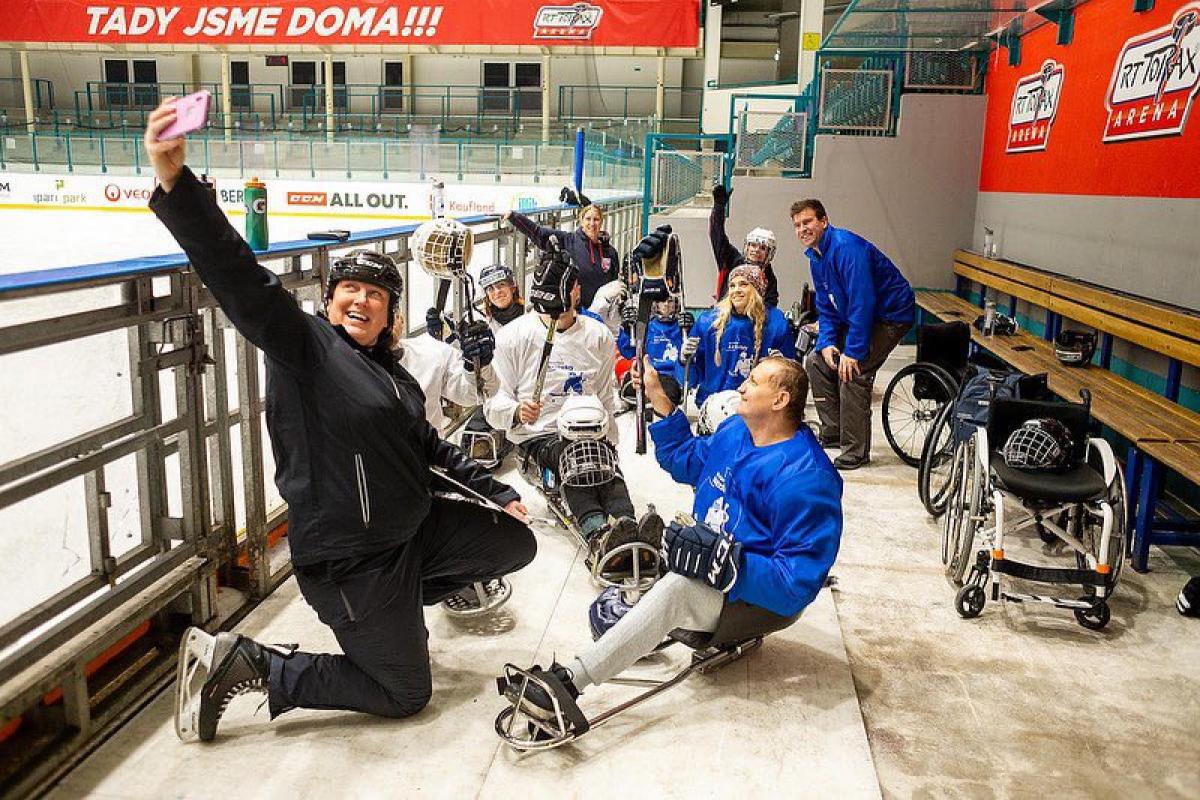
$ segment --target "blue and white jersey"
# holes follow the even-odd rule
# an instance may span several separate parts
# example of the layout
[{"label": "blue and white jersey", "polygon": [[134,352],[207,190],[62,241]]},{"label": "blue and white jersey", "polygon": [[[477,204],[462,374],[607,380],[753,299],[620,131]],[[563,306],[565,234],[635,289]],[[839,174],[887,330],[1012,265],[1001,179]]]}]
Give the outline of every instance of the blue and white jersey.
[{"label": "blue and white jersey", "polygon": [[742,600],[786,617],[799,612],[816,598],[837,556],[842,529],[842,480],[809,428],[803,424],[791,439],[762,447],[755,446],[741,416],[729,417],[710,437],[694,437],[683,414],[678,411],[650,426],[657,461],[678,482],[693,486],[696,491],[692,512],[696,518],[717,529],[730,532],[743,547],[736,582],[728,594],[730,601]]},{"label": "blue and white jersey", "polygon": [[[696,405],[702,404],[707,397],[715,392],[739,388],[756,362],[773,349],[790,358],[795,358],[795,342],[785,317],[777,308],[769,308],[763,326],[761,343],[758,353],[754,352],[754,324],[749,316],[732,314],[718,344],[715,327],[718,314],[717,309],[711,309],[700,316],[691,335],[700,339],[697,352],[687,367],[691,384],[697,386]],[[677,369],[677,378],[683,382],[683,367]],[[719,351],[721,356],[720,364],[716,364],[715,355]]]},{"label": "blue and white jersey", "polygon": [[[650,320],[647,326],[646,355],[650,358],[652,366],[660,373],[674,375],[678,365],[679,354],[682,344],[682,332],[676,319],[665,321],[656,317]],[[636,354],[636,344],[629,336],[625,328],[621,328],[617,343],[619,353],[626,358],[634,358]]]}]

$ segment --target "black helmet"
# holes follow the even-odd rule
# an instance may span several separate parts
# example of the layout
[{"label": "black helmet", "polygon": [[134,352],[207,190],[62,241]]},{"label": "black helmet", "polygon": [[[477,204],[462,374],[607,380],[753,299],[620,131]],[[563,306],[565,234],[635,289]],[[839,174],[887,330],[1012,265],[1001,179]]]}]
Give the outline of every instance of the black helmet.
[{"label": "black helmet", "polygon": [[357,280],[379,286],[389,293],[389,328],[394,320],[394,316],[403,290],[403,279],[393,260],[388,256],[368,249],[357,249],[336,259],[331,266],[323,300],[327,304],[339,282],[348,279]]},{"label": "black helmet", "polygon": [[1003,448],[1003,458],[1009,467],[1025,470],[1056,470],[1068,466],[1072,448],[1071,434],[1062,422],[1053,418],[1039,418],[1026,421],[1009,435]]},{"label": "black helmet", "polygon": [[[1000,312],[994,312],[993,328],[992,333],[995,335],[1007,336],[1016,334],[1019,330],[1019,324],[1015,318]],[[984,329],[986,319],[986,315],[980,315],[973,321],[973,326],[982,333],[987,333]]]},{"label": "black helmet", "polygon": [[542,254],[534,273],[532,285],[529,292],[529,300],[538,312],[556,318],[570,308],[570,294],[578,279],[578,271],[569,253],[561,248],[555,235],[549,236],[549,247]]},{"label": "black helmet", "polygon": [[1061,363],[1070,366],[1085,366],[1089,364],[1095,352],[1097,344],[1097,338],[1095,333],[1090,331],[1062,330],[1055,339],[1055,355]]}]

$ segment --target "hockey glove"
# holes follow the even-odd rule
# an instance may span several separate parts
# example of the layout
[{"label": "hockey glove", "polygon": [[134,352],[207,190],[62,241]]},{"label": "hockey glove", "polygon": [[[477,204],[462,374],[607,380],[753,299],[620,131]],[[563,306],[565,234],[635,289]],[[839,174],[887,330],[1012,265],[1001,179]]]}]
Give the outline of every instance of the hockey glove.
[{"label": "hockey glove", "polygon": [[634,249],[633,254],[640,260],[653,259],[661,254],[672,231],[670,224],[665,224],[659,226],[643,238]]},{"label": "hockey glove", "polygon": [[425,319],[427,333],[434,338],[440,341],[444,339],[445,333],[443,318],[441,314],[437,308],[432,307],[427,310]]},{"label": "hockey glove", "polygon": [[689,336],[684,341],[681,348],[679,358],[679,362],[681,366],[685,366],[690,363],[697,351],[699,346],[699,337]]},{"label": "hockey glove", "polygon": [[678,323],[681,329],[685,331],[690,331],[695,325],[695,316],[689,311],[685,311],[680,312],[678,319]]},{"label": "hockey glove", "polygon": [[[681,515],[663,531],[663,556],[670,570],[686,577],[700,580],[724,593],[728,593],[737,581],[741,544],[735,541],[731,533],[718,531],[685,515]],[[683,525],[683,519],[690,523]]]},{"label": "hockey glove", "polygon": [[727,190],[723,183],[717,183],[713,186],[712,193],[713,200],[715,205],[723,206],[727,205],[733,190]]},{"label": "hockey glove", "polygon": [[491,363],[495,348],[495,339],[493,333],[485,322],[477,321],[469,325],[464,325],[460,336],[464,366],[467,371],[473,371],[477,359],[481,368]]}]

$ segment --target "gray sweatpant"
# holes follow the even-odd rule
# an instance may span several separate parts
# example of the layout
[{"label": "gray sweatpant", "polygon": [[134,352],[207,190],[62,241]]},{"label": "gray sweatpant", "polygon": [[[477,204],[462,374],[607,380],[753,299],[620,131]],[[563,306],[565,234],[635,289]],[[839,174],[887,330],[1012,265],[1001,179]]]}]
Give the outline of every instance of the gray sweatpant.
[{"label": "gray sweatpant", "polygon": [[716,630],[725,602],[725,595],[705,583],[670,572],[656,582],[616,625],[576,657],[573,667],[575,686],[581,690],[585,685],[602,683],[618,675],[665,640],[669,632],[677,628],[708,632]]},{"label": "gray sweatpant", "polygon": [[[813,400],[820,422],[820,434],[823,439],[840,439],[842,455],[859,460],[869,456],[871,441],[871,395],[877,371],[912,326],[908,324],[876,323],[872,328],[866,357],[859,363],[860,375],[849,383],[841,383],[836,369],[830,368],[819,351],[815,350],[810,353],[806,364]],[[838,348],[844,347],[844,337],[839,337]]]}]

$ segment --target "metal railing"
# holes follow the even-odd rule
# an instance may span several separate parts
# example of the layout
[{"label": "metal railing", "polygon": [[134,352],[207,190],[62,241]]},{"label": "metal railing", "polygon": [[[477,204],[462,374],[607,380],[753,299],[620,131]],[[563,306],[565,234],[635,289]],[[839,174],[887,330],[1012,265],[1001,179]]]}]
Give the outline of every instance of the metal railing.
[{"label": "metal railing", "polygon": [[[21,79],[16,77],[5,77],[0,79],[0,108],[24,108],[24,91]],[[48,110],[54,108],[54,94],[53,83],[46,79],[36,79],[31,79],[33,105],[36,110]]]},{"label": "metal railing", "polygon": [[[348,138],[332,142],[315,139],[226,139],[212,135],[189,138],[189,158],[199,168],[212,175],[257,175],[300,178],[330,177],[368,179],[410,178],[420,180],[435,175],[491,182],[539,182],[570,177],[574,161],[574,144],[517,143],[422,140],[414,135],[401,140]],[[62,133],[12,135],[0,153],[0,169],[52,170],[86,174],[103,174],[111,171],[141,173],[147,169],[139,132],[106,135]],[[641,183],[641,163],[636,158],[614,155],[596,144],[585,149],[585,169],[590,187],[632,190]]]},{"label": "metal railing", "polygon": [[[25,397],[28,434],[0,444],[0,528],[10,537],[24,535],[26,559],[0,564],[0,584],[30,589],[22,604],[0,615],[0,796],[21,795],[45,786],[93,742],[133,713],[144,698],[171,680],[178,637],[188,624],[227,628],[291,574],[286,547],[271,542],[286,528],[287,511],[270,484],[273,459],[263,440],[262,358],[258,351],[234,331],[182,254],[0,276],[0,369],[5,375],[5,413],[16,413]],[[409,242],[415,224],[353,234],[347,242],[329,246],[304,241],[279,244],[257,257],[311,311],[333,256],[352,247],[373,247],[396,257],[404,275],[406,320],[422,319],[435,293],[433,280],[411,264]],[[524,278],[530,245],[491,216],[463,218],[476,232],[476,263],[507,262]],[[641,198],[629,196],[601,201],[615,247],[627,253],[641,236]],[[79,550],[79,564],[47,586],[24,575],[69,542]],[[546,225],[570,227],[573,209],[556,206],[527,212]],[[63,396],[77,397],[77,412],[57,423],[42,416]]]}]

